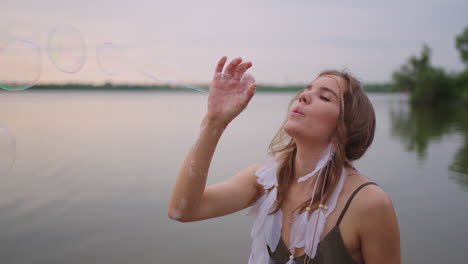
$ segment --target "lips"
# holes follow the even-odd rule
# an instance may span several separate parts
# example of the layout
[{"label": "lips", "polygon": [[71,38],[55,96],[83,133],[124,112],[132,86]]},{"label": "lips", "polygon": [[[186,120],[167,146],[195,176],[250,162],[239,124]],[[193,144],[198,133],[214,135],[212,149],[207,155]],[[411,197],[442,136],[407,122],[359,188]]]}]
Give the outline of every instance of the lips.
[{"label": "lips", "polygon": [[302,110],[298,107],[295,107],[293,110],[293,112],[303,114]]},{"label": "lips", "polygon": [[304,114],[300,108],[298,107],[296,107],[292,109],[291,114],[294,115],[301,115],[303,116]]}]

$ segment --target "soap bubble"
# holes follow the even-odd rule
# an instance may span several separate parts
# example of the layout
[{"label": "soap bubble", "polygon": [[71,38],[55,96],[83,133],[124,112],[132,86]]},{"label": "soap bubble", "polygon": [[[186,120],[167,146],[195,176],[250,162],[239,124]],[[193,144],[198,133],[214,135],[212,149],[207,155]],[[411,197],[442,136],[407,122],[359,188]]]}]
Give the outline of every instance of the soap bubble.
[{"label": "soap bubble", "polygon": [[60,70],[67,73],[75,73],[81,70],[86,61],[86,46],[85,41],[80,31],[70,26],[60,26],[52,30],[49,34],[47,45],[47,52],[50,59],[55,66]]},{"label": "soap bubble", "polygon": [[14,137],[10,131],[7,128],[0,125],[0,177],[8,174],[12,167],[14,163],[16,154],[16,146]]},{"label": "soap bubble", "polygon": [[105,43],[98,45],[96,49],[96,56],[97,62],[100,68],[105,74],[110,75],[115,75],[120,74],[127,70],[127,68],[130,62],[129,61],[124,53],[123,49],[114,44],[110,42],[105,42]]},{"label": "soap bubble", "polygon": [[0,50],[0,65],[1,69],[0,74],[0,88],[8,90],[23,90],[31,87],[38,81],[41,74],[42,66],[41,53],[39,47],[30,41],[10,38],[8,40],[2,39]]}]

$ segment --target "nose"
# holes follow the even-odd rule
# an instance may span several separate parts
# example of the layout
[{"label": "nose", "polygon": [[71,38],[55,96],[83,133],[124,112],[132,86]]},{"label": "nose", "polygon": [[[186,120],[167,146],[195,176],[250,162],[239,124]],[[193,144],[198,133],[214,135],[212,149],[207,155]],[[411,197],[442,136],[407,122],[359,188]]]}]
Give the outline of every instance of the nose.
[{"label": "nose", "polygon": [[299,102],[307,104],[310,103],[311,100],[309,95],[305,93],[302,93],[299,97],[299,99],[298,97]]}]

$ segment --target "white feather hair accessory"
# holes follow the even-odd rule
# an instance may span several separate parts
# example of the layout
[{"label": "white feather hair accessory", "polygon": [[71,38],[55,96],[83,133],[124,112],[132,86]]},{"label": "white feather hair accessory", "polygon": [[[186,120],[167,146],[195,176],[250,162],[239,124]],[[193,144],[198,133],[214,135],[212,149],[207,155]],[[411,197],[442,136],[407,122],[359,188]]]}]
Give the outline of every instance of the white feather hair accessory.
[{"label": "white feather hair accessory", "polygon": [[[251,252],[248,264],[269,264],[270,258],[268,253],[267,244],[273,251],[277,247],[281,236],[283,213],[280,208],[275,214],[268,215],[275,207],[275,202],[277,199],[277,173],[279,162],[273,157],[262,167],[256,171],[259,184],[263,185],[265,192],[249,209],[246,215],[256,217],[251,232],[252,243]],[[328,205],[323,205],[321,200],[320,207],[316,210],[310,213],[310,206],[301,214],[294,217],[289,242],[289,251],[292,253],[290,259],[286,264],[294,264],[293,256],[296,248],[305,248],[305,251],[312,260],[315,257],[320,238],[324,231],[327,217],[335,208],[340,193],[343,187],[346,176],[346,172],[343,168],[339,181],[328,201]],[[319,172],[313,188],[312,197],[314,197],[320,178],[323,174],[322,171],[333,157],[335,151],[331,142],[324,151],[314,170],[310,173],[299,178],[297,182],[304,182]],[[269,191],[272,186],[276,187]]]}]

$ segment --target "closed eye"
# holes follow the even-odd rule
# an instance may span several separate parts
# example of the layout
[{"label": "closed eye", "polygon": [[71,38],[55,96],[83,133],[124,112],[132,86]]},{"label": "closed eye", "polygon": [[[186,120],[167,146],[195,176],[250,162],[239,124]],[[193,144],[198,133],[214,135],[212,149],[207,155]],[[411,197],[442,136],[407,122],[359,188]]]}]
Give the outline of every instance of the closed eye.
[{"label": "closed eye", "polygon": [[320,97],[322,100],[330,102],[331,100],[324,96],[320,96]]}]

